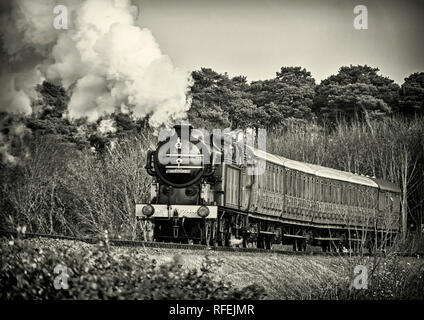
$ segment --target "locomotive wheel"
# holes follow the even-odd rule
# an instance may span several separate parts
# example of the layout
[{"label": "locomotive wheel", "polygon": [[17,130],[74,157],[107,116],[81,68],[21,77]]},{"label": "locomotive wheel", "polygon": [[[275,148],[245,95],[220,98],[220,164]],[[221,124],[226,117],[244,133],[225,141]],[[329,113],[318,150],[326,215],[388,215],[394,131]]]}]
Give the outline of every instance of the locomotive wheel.
[{"label": "locomotive wheel", "polygon": [[215,220],[212,224],[211,233],[211,245],[213,246],[217,246],[217,223]]},{"label": "locomotive wheel", "polygon": [[212,231],[211,222],[205,220],[204,223],[204,237],[203,244],[209,246],[211,242],[211,235]]}]

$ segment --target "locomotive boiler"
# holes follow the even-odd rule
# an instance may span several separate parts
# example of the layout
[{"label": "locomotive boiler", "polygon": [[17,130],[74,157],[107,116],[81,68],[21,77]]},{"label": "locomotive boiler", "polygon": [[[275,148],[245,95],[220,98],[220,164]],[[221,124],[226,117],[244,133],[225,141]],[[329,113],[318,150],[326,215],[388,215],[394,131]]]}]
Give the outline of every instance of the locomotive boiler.
[{"label": "locomotive boiler", "polygon": [[[228,246],[240,242],[244,247],[251,246],[270,250],[274,244],[292,245],[293,250],[304,251],[308,244],[321,246],[323,251],[362,247],[375,248],[390,243],[400,229],[400,189],[391,182],[288,159],[253,148],[230,137],[230,142],[226,144],[222,137],[197,135],[190,125],[177,125],[169,136],[158,143],[156,150],[148,152],[146,170],[153,178],[151,186],[151,198],[148,203],[136,204],[136,215],[138,219],[151,224],[154,241]],[[251,170],[261,163],[263,170]]]}]

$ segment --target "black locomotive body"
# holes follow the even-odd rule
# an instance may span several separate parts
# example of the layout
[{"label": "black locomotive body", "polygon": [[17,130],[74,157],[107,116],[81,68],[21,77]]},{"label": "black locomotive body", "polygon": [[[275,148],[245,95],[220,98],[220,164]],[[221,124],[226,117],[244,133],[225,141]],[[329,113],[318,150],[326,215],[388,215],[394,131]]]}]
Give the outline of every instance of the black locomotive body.
[{"label": "black locomotive body", "polygon": [[[136,216],[143,221],[149,221],[153,226],[153,240],[228,246],[234,244],[269,249],[275,244],[291,244],[294,250],[305,250],[307,244],[322,246],[323,250],[354,248],[361,244],[371,248],[389,243],[398,232],[400,225],[400,189],[393,183],[320,166],[291,160],[255,149],[250,149],[250,166],[263,162],[263,171],[259,174],[253,174],[246,162],[248,147],[239,152],[232,152],[228,158],[225,154],[223,144],[217,145],[215,140],[209,146],[193,138],[189,129],[189,137],[184,137],[180,126],[176,126],[174,135],[159,143],[156,150],[148,153],[146,169],[153,178],[150,203],[136,204]],[[230,146],[235,151],[239,146],[235,143]],[[184,142],[192,139],[196,142],[187,142],[184,148]]]}]

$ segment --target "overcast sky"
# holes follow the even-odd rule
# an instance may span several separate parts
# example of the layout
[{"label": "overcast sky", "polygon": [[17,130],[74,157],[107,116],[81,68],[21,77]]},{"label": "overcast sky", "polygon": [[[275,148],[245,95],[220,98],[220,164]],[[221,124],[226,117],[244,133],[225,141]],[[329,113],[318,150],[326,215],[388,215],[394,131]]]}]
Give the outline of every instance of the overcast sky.
[{"label": "overcast sky", "polygon": [[[209,67],[219,72],[228,72],[230,76],[239,75],[247,75],[248,81],[273,78],[281,66],[301,66],[310,71],[317,82],[337,72],[340,66],[354,64],[366,64],[380,68],[382,74],[391,78],[401,85],[404,78],[413,72],[424,71],[424,1],[376,0],[371,1],[331,0],[302,0],[298,1],[278,0],[221,0],[217,1],[195,0],[139,0],[141,12],[140,25],[151,30],[164,53],[170,56],[176,66],[192,70],[202,67]],[[354,30],[353,25],[354,16],[353,9],[358,4],[366,5],[368,9],[368,30]]]}]

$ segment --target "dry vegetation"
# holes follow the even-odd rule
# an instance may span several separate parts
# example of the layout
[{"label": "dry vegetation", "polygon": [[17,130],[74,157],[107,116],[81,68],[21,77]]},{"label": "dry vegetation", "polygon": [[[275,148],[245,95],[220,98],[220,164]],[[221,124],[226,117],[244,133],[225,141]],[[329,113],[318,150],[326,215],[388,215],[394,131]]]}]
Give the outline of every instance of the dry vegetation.
[{"label": "dry vegetation", "polygon": [[[400,257],[393,255],[382,258],[366,257],[331,256],[313,255],[309,256],[285,255],[273,253],[267,254],[220,252],[189,252],[182,250],[158,249],[147,249],[149,256],[154,258],[160,263],[169,262],[177,255],[185,268],[199,268],[203,259],[206,255],[221,261],[221,266],[217,271],[219,276],[230,281],[236,286],[241,288],[247,285],[259,284],[264,286],[267,299],[424,299],[424,260],[410,257]],[[369,290],[357,290],[352,288],[353,270],[356,265],[366,265],[370,272],[370,283]]]},{"label": "dry vegetation", "polygon": [[[1,289],[2,297],[6,299],[22,298],[27,299],[217,299],[237,298],[264,299],[424,299],[424,263],[422,259],[401,257],[394,255],[383,257],[352,257],[312,255],[308,256],[285,255],[273,253],[266,254],[205,251],[192,251],[169,249],[98,246],[72,241],[43,239],[8,242],[2,240]],[[53,268],[58,263],[64,264],[71,270],[69,293],[63,290],[59,291],[53,289]],[[359,290],[352,288],[353,268],[359,264],[367,266],[369,271],[369,285],[367,290]],[[16,254],[16,247],[20,248]]]}]

